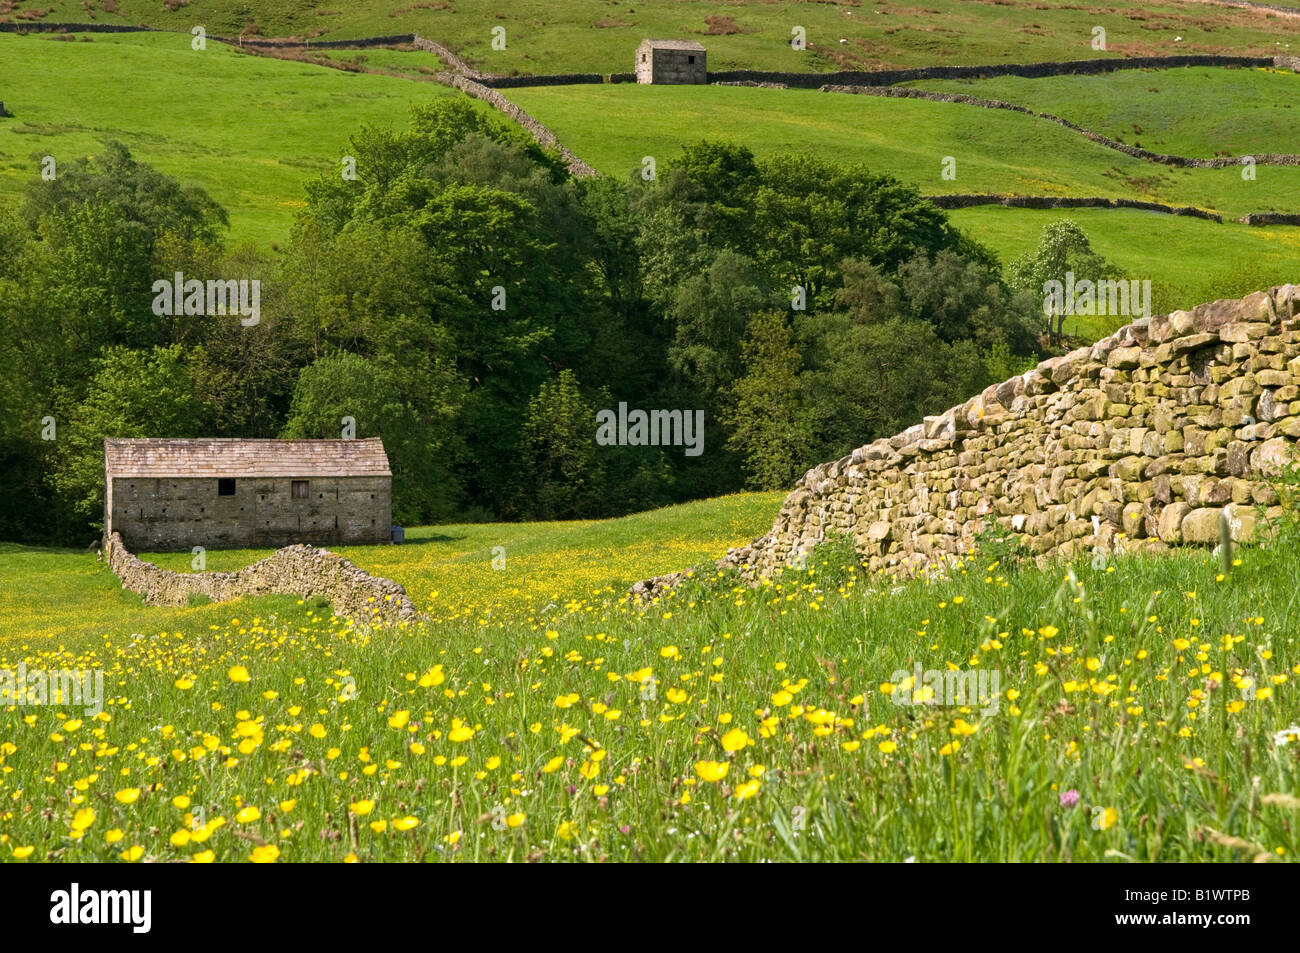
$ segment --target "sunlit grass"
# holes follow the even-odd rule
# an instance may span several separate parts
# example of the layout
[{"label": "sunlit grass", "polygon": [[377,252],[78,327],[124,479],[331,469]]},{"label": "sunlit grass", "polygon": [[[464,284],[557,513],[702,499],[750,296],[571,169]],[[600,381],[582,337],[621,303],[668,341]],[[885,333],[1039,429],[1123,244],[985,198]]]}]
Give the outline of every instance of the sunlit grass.
[{"label": "sunlit grass", "polygon": [[[42,639],[0,646],[0,669],[102,669],[109,698],[100,714],[66,703],[6,708],[0,721],[0,859],[121,860],[930,860],[1166,861],[1289,860],[1295,856],[1300,708],[1294,688],[1300,665],[1295,638],[1297,571],[1287,547],[1241,550],[1230,572],[1208,553],[1121,556],[1109,564],[1015,571],[973,555],[932,583],[863,577],[823,551],[809,566],[751,590],[721,578],[688,584],[652,605],[634,606],[620,595],[572,600],[545,613],[482,613],[439,624],[373,632],[344,623],[320,605],[279,602],[217,607],[222,617],[207,625],[102,635],[64,646]],[[923,670],[998,673],[996,694],[925,705],[927,686],[908,682],[916,664]]]}]

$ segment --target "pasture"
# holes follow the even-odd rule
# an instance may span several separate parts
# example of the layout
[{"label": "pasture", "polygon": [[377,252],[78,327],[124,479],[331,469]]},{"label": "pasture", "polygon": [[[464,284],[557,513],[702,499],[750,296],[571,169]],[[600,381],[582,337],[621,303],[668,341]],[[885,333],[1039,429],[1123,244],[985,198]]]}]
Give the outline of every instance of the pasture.
[{"label": "pasture", "polygon": [[[117,0],[84,5],[76,0],[50,0],[41,7],[43,21],[139,24],[186,32],[199,23],[211,34],[343,39],[414,32],[446,44],[481,70],[503,73],[613,72],[630,70],[635,46],[645,37],[693,37],[708,46],[710,69],[744,68],[809,72],[949,63],[974,65],[1115,56],[1205,52],[1269,55],[1300,47],[1300,18],[1273,12],[1168,0],[1090,8],[1061,1],[1007,0],[995,3],[928,0],[924,4],[839,2],[788,5],[749,0],[720,5],[702,0],[643,4],[590,0],[518,0],[506,5],[488,0],[429,0],[407,4],[367,0],[329,6],[305,3],[268,5],[216,0],[171,9],[152,0]],[[794,26],[805,29],[809,49],[796,53],[789,45]],[[1107,51],[1101,54],[1092,48],[1094,26],[1106,29]],[[494,28],[504,29],[504,49],[493,48]]]}]

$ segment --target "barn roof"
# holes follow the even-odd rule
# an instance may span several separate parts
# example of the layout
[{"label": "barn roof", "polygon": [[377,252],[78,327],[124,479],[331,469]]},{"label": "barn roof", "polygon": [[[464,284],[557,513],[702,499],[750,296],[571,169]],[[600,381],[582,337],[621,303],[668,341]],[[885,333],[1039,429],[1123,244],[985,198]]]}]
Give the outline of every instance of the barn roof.
[{"label": "barn roof", "polygon": [[167,438],[118,439],[105,439],[105,467],[108,476],[152,478],[173,477],[285,477],[392,476],[381,438],[352,439],[300,439],[294,440],[226,438],[176,439]]},{"label": "barn roof", "polygon": [[668,39],[644,39],[640,46],[648,45],[652,48],[659,49],[679,50],[697,52],[704,52],[705,48],[697,42],[691,41]]}]

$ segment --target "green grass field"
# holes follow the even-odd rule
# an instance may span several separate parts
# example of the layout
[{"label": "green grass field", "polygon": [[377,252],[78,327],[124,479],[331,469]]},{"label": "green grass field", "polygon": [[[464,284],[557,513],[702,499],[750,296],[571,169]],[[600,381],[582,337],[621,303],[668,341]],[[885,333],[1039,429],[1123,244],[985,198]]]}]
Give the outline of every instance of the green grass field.
[{"label": "green grass field", "polygon": [[[1207,301],[1243,296],[1253,291],[1300,280],[1300,229],[1289,227],[1248,227],[1132,210],[1075,209],[1056,211],[989,206],[950,211],[952,222],[996,250],[1004,263],[1033,249],[1046,225],[1063,217],[1076,221],[1090,238],[1094,248],[1112,262],[1126,277],[1153,281],[1153,314],[1188,308]],[[1079,317],[1066,320],[1065,333],[1096,340],[1128,322],[1128,318]]]},{"label": "green grass field", "polygon": [[[789,90],[718,87],[579,86],[509,90],[512,99],[548,126],[579,155],[607,174],[621,175],[640,168],[643,156],[670,157],[703,134],[743,142],[760,155],[803,149],[833,160],[856,160],[915,184],[926,194],[968,192],[1126,197],[1219,209],[1228,219],[1252,210],[1291,208],[1300,194],[1300,168],[1259,167],[1256,182],[1244,182],[1237,169],[1188,171],[1139,161],[1096,144],[1051,123],[1016,114],[961,105]],[[1300,230],[1284,227],[1266,229],[1128,210],[1041,211],[980,207],[950,213],[954,221],[997,252],[1004,263],[1032,248],[1046,223],[1065,216],[1081,222],[1094,244],[1127,274],[1172,286],[1160,300],[1165,308],[1189,307],[1206,299],[1239,293],[1233,275],[1246,275],[1252,288],[1295,280],[1300,251]],[[941,179],[941,159],[950,155],[956,159],[957,179]],[[1114,329],[1086,321],[1076,330],[1093,337]]]},{"label": "green grass field", "polygon": [[[477,614],[507,611],[521,616],[572,600],[615,597],[639,579],[714,561],[730,547],[749,542],[769,529],[784,494],[752,492],[687,504],[612,520],[522,524],[483,524],[409,528],[404,546],[342,547],[339,552],[372,573],[401,583],[419,608],[435,619],[478,618]],[[124,591],[95,554],[0,544],[0,578],[9,582],[0,598],[0,646],[22,639],[78,641],[107,632],[123,635],[142,626],[164,632],[174,627],[198,632],[231,610],[204,606],[182,609],[142,608],[139,598]],[[207,553],[206,570],[231,571],[269,555],[272,550],[226,550]],[[139,555],[169,570],[192,571],[189,552]],[[260,600],[250,600],[249,612],[267,612]]]},{"label": "green grass field", "polygon": [[377,48],[373,49],[332,51],[323,53],[312,52],[313,56],[320,55],[327,61],[338,64],[342,67],[350,67],[368,71],[386,73],[415,79],[428,78],[433,74],[445,69],[444,65],[435,57],[424,51]]},{"label": "green grass field", "polygon": [[[642,515],[612,526],[442,527],[391,553],[425,580],[424,555],[444,541],[462,552],[434,571],[477,596],[475,569],[492,540],[507,540],[507,574],[534,561],[563,602],[538,616],[524,600],[498,612],[480,610],[432,625],[369,632],[339,621],[322,605],[282,596],[171,612],[127,604],[83,554],[0,550],[0,670],[102,670],[103,695],[8,707],[0,723],[0,861],[301,861],[464,860],[1283,861],[1295,858],[1300,710],[1294,545],[1242,549],[1228,572],[1206,551],[1015,571],[976,555],[930,584],[858,577],[830,550],[756,591],[706,579],[645,607],[630,606],[615,592],[591,598],[592,580],[665,563],[770,517],[776,498],[751,495]],[[81,612],[95,616],[53,638],[38,633]],[[975,680],[970,697],[950,695],[948,672]]]},{"label": "green grass field", "polygon": [[0,34],[0,75],[5,76],[3,100],[13,117],[0,120],[0,202],[16,202],[27,182],[39,174],[41,156],[52,155],[60,162],[95,153],[107,139],[122,140],[137,158],[182,181],[203,186],[230,213],[232,241],[255,240],[264,246],[285,241],[296,210],[305,204],[304,181],[336,166],[350,134],[366,124],[405,126],[411,103],[459,94],[439,84],[349,72],[245,54],[219,43],[209,43],[204,53],[191,50],[188,36],[157,35],[95,36],[86,41],[62,41],[49,37]]},{"label": "green grass field", "polygon": [[[640,169],[643,156],[669,157],[702,135],[742,142],[761,155],[801,149],[842,161],[861,161],[918,186],[927,194],[967,192],[1125,197],[1206,208],[1233,216],[1261,210],[1294,210],[1300,191],[1300,167],[1270,168],[1254,182],[1244,182],[1239,169],[1179,169],[1138,160],[1090,141],[1060,126],[1020,114],[959,104],[794,90],[707,86],[658,87],[627,84],[511,89],[509,97],[554,131],[567,146],[604,173],[621,176]],[[943,157],[956,159],[956,179],[942,179]]]},{"label": "green grass field", "polygon": [[[117,0],[117,14],[106,14],[102,0],[90,2],[90,13],[76,0],[46,0],[44,21],[145,24],[183,32],[200,23],[212,34],[234,35],[246,29],[267,36],[346,38],[415,32],[447,44],[481,69],[509,73],[611,72],[631,70],[635,47],[644,37],[675,37],[699,39],[709,50],[709,67],[804,71],[950,63],[977,64],[1089,58],[1101,55],[1152,55],[1195,52],[1227,52],[1271,55],[1288,43],[1300,50],[1300,19],[1236,8],[1163,0],[1091,8],[1064,0],[1003,0],[997,3],[928,0],[924,3],[887,2],[864,4],[856,0],[803,4],[740,0],[722,6],[703,0],[617,4],[611,0],[518,0],[504,5],[494,0],[432,0],[407,4],[366,0],[328,6],[311,3],[246,3],[233,0],[205,0],[170,11],[155,0]],[[798,54],[789,47],[793,26],[804,26],[810,49]],[[1092,29],[1099,25],[1107,30],[1107,53],[1092,50]],[[491,28],[505,28],[506,49],[493,50]]]},{"label": "green grass field", "polygon": [[[1266,152],[1300,154],[1300,122],[1297,117],[1300,74],[1270,69],[1181,68],[1169,70],[1124,71],[1098,76],[1065,76],[1034,79],[1003,77],[969,81],[933,80],[907,84],[921,89],[960,93],[1019,104],[1060,117],[1124,143],[1167,154],[1198,157],[1241,156]],[[1257,174],[1263,178],[1268,172],[1259,167]]]}]

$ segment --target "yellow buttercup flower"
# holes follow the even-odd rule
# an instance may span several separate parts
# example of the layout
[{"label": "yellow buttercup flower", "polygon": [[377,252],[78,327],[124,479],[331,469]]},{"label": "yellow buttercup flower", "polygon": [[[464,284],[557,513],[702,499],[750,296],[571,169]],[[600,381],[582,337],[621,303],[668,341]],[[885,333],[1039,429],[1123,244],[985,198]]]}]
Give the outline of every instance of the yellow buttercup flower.
[{"label": "yellow buttercup flower", "polygon": [[702,780],[709,782],[719,782],[728,774],[729,766],[726,762],[706,761],[700,761],[695,764],[695,771]]},{"label": "yellow buttercup flower", "polygon": [[747,746],[751,741],[748,735],[741,729],[735,728],[723,735],[721,739],[721,743],[724,749],[729,752],[735,752],[741,750]]},{"label": "yellow buttercup flower", "polygon": [[752,779],[737,786],[734,796],[738,800],[745,800],[754,796],[759,791],[761,784],[760,780]]}]

